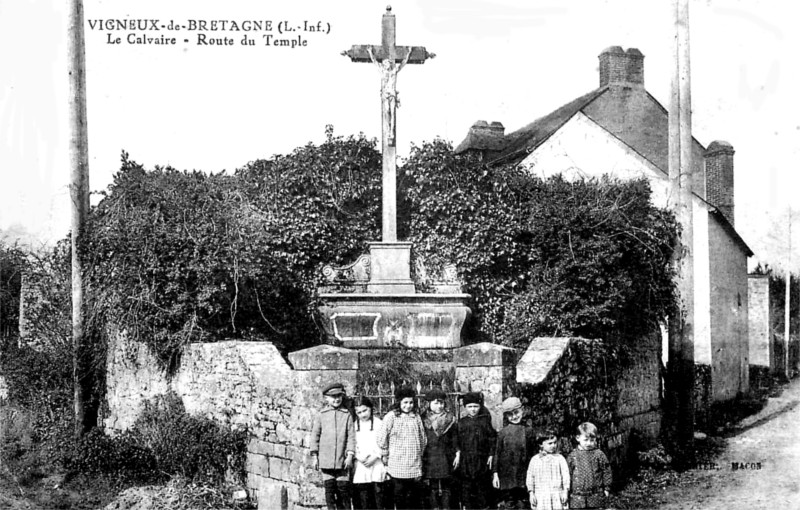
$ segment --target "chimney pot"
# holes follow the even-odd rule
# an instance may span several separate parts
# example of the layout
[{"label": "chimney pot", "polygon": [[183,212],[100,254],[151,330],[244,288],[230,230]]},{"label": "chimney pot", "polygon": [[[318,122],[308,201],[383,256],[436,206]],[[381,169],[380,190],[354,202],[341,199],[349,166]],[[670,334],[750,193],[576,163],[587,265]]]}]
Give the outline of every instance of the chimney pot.
[{"label": "chimney pot", "polygon": [[470,132],[484,136],[495,137],[504,135],[504,128],[503,124],[497,121],[490,122],[491,124],[483,120],[480,120],[471,125]]},{"label": "chimney pot", "polygon": [[502,123],[498,121],[492,121],[489,127],[490,129],[493,133],[494,134],[498,136],[504,136],[504,131],[505,129]]}]

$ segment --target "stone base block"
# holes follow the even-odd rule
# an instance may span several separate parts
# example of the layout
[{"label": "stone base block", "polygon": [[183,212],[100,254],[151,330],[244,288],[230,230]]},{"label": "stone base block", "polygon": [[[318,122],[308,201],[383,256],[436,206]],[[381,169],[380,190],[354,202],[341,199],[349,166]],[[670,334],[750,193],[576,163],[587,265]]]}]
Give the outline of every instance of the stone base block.
[{"label": "stone base block", "polygon": [[368,293],[385,294],[413,294],[415,290],[410,271],[410,262],[412,242],[371,242],[369,246],[371,271],[367,289]]}]

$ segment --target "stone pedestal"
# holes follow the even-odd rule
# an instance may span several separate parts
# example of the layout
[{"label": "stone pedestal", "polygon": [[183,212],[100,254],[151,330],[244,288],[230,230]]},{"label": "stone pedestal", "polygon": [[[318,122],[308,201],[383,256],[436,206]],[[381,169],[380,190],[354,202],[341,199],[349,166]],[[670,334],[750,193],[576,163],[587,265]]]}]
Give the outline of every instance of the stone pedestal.
[{"label": "stone pedestal", "polygon": [[374,242],[368,244],[370,253],[371,273],[366,292],[377,294],[411,294],[415,292],[414,284],[411,278],[410,267],[411,250],[412,242]]},{"label": "stone pedestal", "polygon": [[397,294],[357,293],[344,294],[333,293],[320,295],[322,302],[320,312],[323,317],[323,327],[330,342],[350,348],[377,348],[398,347],[421,348],[452,348],[461,346],[461,330],[470,313],[466,303],[470,296],[465,294]]},{"label": "stone pedestal", "polygon": [[467,304],[470,295],[461,293],[454,265],[445,271],[442,282],[434,282],[435,294],[417,294],[411,276],[411,242],[369,242],[369,256],[362,256],[353,264],[339,268],[327,266],[322,271],[330,285],[320,288],[321,305],[320,310],[323,320],[323,327],[329,343],[350,348],[419,348],[432,349],[461,347],[461,331],[470,314]]}]

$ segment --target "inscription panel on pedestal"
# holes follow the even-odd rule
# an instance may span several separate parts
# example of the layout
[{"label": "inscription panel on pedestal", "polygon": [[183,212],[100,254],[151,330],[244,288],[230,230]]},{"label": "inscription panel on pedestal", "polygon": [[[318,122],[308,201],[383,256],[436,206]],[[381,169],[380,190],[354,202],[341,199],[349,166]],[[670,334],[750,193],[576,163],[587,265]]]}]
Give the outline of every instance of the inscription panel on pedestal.
[{"label": "inscription panel on pedestal", "polygon": [[409,347],[419,347],[428,348],[449,346],[453,332],[454,319],[451,313],[417,313],[409,315],[411,326],[411,330],[409,334]]},{"label": "inscription panel on pedestal", "polygon": [[374,341],[378,340],[378,322],[381,316],[381,313],[359,312],[342,312],[338,313],[334,313],[330,318],[333,327],[333,331],[335,338],[343,342],[352,341]]}]

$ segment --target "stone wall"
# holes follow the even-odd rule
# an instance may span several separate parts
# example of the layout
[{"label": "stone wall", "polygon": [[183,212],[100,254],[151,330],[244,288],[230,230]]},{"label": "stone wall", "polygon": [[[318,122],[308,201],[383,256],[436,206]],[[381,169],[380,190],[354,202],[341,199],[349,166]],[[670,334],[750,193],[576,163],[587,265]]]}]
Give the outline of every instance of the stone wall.
[{"label": "stone wall", "polygon": [[[367,354],[327,344],[291,353],[287,362],[272,343],[231,341],[189,345],[183,351],[179,371],[170,378],[163,372],[145,346],[118,335],[110,347],[108,358],[106,431],[112,434],[132,427],[146,400],[171,391],[180,396],[188,412],[212,417],[231,426],[246,426],[251,433],[246,466],[248,491],[259,503],[259,508],[317,509],[325,505],[320,473],[313,469],[309,448],[312,419],[324,406],[320,389],[330,382],[342,382],[350,395],[356,394],[358,372]],[[552,428],[565,438],[563,445],[568,450],[576,425],[586,420],[598,424],[603,435],[602,446],[616,466],[625,462],[632,434],[650,441],[659,436],[661,423],[660,338],[656,335],[627,348],[624,355],[600,341],[572,338],[535,339],[520,360],[519,351],[491,343],[476,344],[452,350],[454,376],[460,388],[481,392],[496,429],[503,427],[500,403],[511,394],[522,397],[533,411],[530,419],[532,426]]]},{"label": "stone wall", "polygon": [[469,390],[482,393],[484,397],[484,404],[490,411],[494,428],[498,430],[502,427],[502,414],[500,406],[505,397],[511,396],[511,390],[516,374],[516,362],[518,355],[517,350],[490,343],[479,343],[454,350],[455,378],[458,385]]},{"label": "stone wall", "polygon": [[600,341],[578,338],[535,338],[517,365],[517,385],[514,390],[531,408],[530,422],[537,429],[546,428],[551,429],[563,438],[561,442],[562,453],[575,446],[571,440],[579,423],[590,421],[599,427],[602,436],[601,446],[615,466],[620,467],[625,464],[632,435],[646,442],[654,442],[660,435],[661,423],[660,335],[656,334],[628,347],[623,354],[619,349]]},{"label": "stone wall", "polygon": [[[111,346],[108,358],[107,395],[108,415],[105,421],[106,431],[112,434],[126,429],[133,425],[145,401],[168,391],[174,391],[184,402],[187,412],[212,417],[224,423],[248,427],[251,433],[247,462],[247,484],[250,494],[259,501],[259,508],[273,508],[284,496],[291,508],[318,508],[325,504],[318,471],[313,470],[308,446],[313,415],[323,406],[319,388],[331,380],[340,380],[352,391],[355,380],[355,371],[346,369],[347,350],[329,346],[322,346],[298,353],[297,364],[303,366],[317,364],[314,370],[293,370],[272,343],[231,341],[189,345],[183,352],[179,371],[172,377],[167,377],[143,344],[132,342],[120,334]],[[322,357],[327,363],[318,363]],[[342,357],[338,351],[346,351]]]},{"label": "stone wall", "polygon": [[[246,426],[251,432],[246,466],[248,491],[259,503],[259,508],[279,508],[283,501],[291,509],[321,508],[325,503],[320,473],[313,469],[309,446],[313,416],[324,407],[320,390],[331,381],[343,382],[349,395],[355,394],[361,358],[359,351],[325,345],[290,353],[288,363],[271,343],[230,341],[188,345],[183,352],[178,372],[169,378],[144,345],[129,340],[121,333],[110,345],[108,358],[106,431],[112,434],[131,428],[147,400],[170,391],[180,396],[188,413],[205,415],[234,426]],[[497,410],[514,378],[516,355],[515,350],[484,342],[452,351],[455,378],[465,387],[483,394],[487,406],[492,412],[496,429],[501,427],[502,416]]]}]

